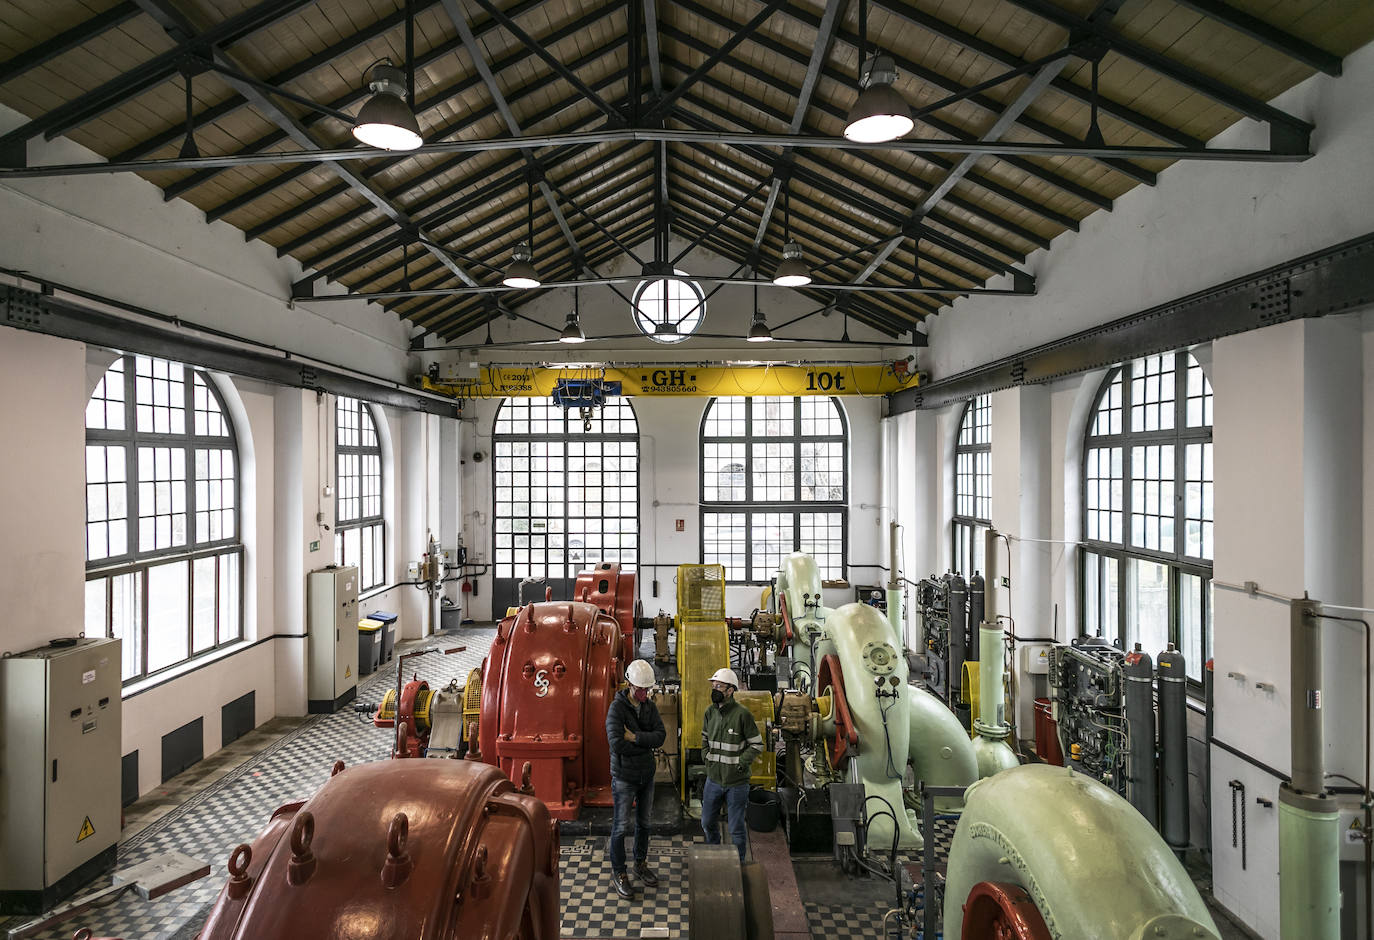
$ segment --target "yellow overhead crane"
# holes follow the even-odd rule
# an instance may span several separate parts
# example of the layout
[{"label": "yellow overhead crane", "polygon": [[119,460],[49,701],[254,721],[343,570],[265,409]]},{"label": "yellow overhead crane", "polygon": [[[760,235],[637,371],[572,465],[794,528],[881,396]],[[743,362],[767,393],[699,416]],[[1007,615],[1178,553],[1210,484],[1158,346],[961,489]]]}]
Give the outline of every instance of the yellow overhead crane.
[{"label": "yellow overhead crane", "polygon": [[618,394],[639,397],[786,396],[880,396],[918,385],[918,376],[910,359],[870,365],[838,364],[719,366],[684,366],[660,364],[603,368],[481,367],[468,376],[451,366],[447,375],[419,377],[421,388],[461,399],[551,396],[559,382],[596,380],[620,385]]}]

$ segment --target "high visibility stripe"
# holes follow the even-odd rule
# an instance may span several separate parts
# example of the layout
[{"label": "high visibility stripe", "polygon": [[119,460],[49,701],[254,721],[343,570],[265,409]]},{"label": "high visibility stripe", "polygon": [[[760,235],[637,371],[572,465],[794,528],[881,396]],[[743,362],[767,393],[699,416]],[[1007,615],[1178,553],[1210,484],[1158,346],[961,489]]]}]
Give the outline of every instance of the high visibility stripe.
[{"label": "high visibility stripe", "polygon": [[751,744],[761,744],[763,740],[759,739],[752,739],[746,742],[736,743],[721,741],[710,741],[709,746],[716,749],[731,751],[739,751],[744,749]]}]

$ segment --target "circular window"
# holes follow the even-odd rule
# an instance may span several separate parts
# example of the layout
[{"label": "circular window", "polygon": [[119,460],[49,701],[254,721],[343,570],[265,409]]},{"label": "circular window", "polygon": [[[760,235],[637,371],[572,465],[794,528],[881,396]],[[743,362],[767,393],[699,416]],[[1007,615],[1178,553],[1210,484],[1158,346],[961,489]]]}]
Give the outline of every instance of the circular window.
[{"label": "circular window", "polygon": [[654,341],[664,343],[675,343],[683,341],[700,327],[704,315],[705,299],[702,289],[696,282],[687,278],[684,272],[674,269],[673,276],[649,278],[640,282],[633,294],[635,324],[640,331]]}]

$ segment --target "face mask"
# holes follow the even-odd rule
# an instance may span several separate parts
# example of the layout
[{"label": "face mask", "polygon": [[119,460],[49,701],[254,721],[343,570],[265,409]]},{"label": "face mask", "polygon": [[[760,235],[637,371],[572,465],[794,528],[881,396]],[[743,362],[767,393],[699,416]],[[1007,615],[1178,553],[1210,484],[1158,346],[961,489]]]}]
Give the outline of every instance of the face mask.
[{"label": "face mask", "polygon": [[633,687],[632,690],[632,696],[637,702],[642,703],[646,701],[649,695],[649,690],[646,688]]},{"label": "face mask", "polygon": [[722,704],[725,699],[725,693],[718,689],[713,689],[711,692],[711,700],[713,704],[718,705]]}]

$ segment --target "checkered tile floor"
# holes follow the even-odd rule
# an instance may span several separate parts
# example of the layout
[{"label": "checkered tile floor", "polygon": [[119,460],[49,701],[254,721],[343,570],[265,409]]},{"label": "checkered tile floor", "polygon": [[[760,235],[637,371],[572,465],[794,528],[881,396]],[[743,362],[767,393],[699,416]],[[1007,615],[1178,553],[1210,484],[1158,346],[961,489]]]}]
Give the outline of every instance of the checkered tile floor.
[{"label": "checkered tile floor", "polygon": [[[66,940],[80,927],[89,927],[96,936],[143,940],[192,940],[225,882],[228,853],[239,843],[252,841],[279,805],[307,797],[326,781],[335,759],[350,765],[387,758],[391,736],[349,709],[330,715],[312,715],[282,737],[262,736],[266,744],[248,759],[120,843],[118,867],[124,868],[173,849],[211,863],[211,875],[150,903],[130,893],[111,906],[90,912],[36,935],[41,940]],[[634,901],[623,901],[614,893],[603,837],[567,837],[561,848],[561,896],[563,935],[568,938],[636,938],[643,927],[668,927],[673,938],[687,936],[686,855],[690,839],[679,836],[653,839],[650,860],[660,885],[646,891],[640,885]],[[855,905],[856,897],[844,890],[844,878],[835,871],[832,880],[838,888],[813,899],[801,885],[812,936],[829,940],[869,939],[880,936],[881,915],[892,903]],[[455,678],[461,683],[482,660],[494,634],[492,629],[463,629],[458,636],[431,638],[429,645],[467,645],[465,653],[426,656],[407,661],[406,674],[418,673],[437,689]],[[395,661],[362,681],[357,698],[375,704],[395,681]],[[0,922],[0,930],[12,929],[29,919],[21,917]],[[107,878],[83,888],[82,895],[109,885]],[[168,798],[155,792],[148,800]]]}]

